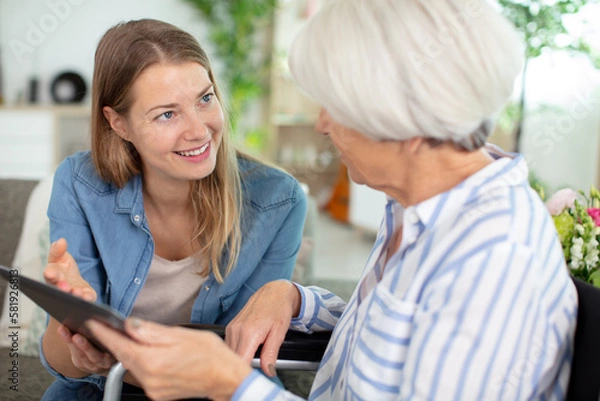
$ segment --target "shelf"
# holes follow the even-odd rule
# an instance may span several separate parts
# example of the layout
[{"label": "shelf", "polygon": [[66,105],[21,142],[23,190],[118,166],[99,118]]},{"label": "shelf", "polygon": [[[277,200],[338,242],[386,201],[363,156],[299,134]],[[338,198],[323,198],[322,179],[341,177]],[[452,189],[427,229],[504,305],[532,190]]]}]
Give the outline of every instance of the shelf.
[{"label": "shelf", "polygon": [[312,115],[300,114],[289,114],[280,113],[272,115],[271,120],[272,124],[279,126],[314,126],[317,121],[317,117]]},{"label": "shelf", "polygon": [[319,200],[326,198],[335,180],[339,165],[336,151],[332,149],[329,139],[317,133],[315,127],[321,107],[299,90],[289,70],[286,53],[296,32],[306,23],[307,5],[303,2],[280,2],[274,21],[272,63],[270,74],[271,92],[269,118],[270,128],[269,153],[274,161],[298,179],[308,185],[312,194]]},{"label": "shelf", "polygon": [[86,106],[74,105],[54,106],[20,105],[18,106],[4,106],[0,107],[0,156],[0,176],[7,178],[27,177],[40,179],[52,173],[57,165],[67,156],[79,150],[89,149],[90,139],[89,132],[90,108]]},{"label": "shelf", "polygon": [[4,105],[0,106],[0,111],[21,112],[29,112],[46,111],[61,115],[78,116],[90,116],[90,105],[85,104],[81,105],[66,104],[62,105],[42,105],[24,104],[22,105]]},{"label": "shelf", "polygon": [[309,187],[309,192],[316,200],[319,207],[320,208],[324,207],[331,195],[332,189],[338,177],[339,171],[339,163],[333,163],[332,165],[324,168],[316,167],[300,167],[296,166],[292,167],[283,167],[287,172],[293,176],[300,182],[304,183]]}]

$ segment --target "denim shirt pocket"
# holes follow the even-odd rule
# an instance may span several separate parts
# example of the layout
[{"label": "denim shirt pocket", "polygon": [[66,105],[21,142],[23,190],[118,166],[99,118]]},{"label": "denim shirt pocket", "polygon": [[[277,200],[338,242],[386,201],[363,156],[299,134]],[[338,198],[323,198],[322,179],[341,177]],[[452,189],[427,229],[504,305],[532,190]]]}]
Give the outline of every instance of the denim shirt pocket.
[{"label": "denim shirt pocket", "polygon": [[223,295],[220,300],[221,306],[221,310],[223,313],[228,311],[235,301],[239,292],[239,289],[233,292],[226,294]]},{"label": "denim shirt pocket", "polygon": [[[369,303],[364,322],[357,330],[355,343],[351,353],[348,383],[354,393],[368,399],[386,399],[392,393],[398,393],[400,380],[410,343],[413,327],[414,315],[418,305],[414,303],[400,299],[391,294],[388,289],[380,285],[375,288]],[[374,392],[377,393],[383,389],[387,389],[373,398]]]}]

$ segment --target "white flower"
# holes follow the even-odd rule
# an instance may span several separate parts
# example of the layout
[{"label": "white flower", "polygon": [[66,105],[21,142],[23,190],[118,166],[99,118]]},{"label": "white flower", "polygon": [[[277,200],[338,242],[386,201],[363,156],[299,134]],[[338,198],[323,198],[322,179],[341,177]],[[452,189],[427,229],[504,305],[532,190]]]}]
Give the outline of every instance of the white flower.
[{"label": "white flower", "polygon": [[584,226],[580,224],[576,224],[575,227],[576,232],[581,235],[584,235],[585,231]]},{"label": "white flower", "polygon": [[574,238],[573,241],[573,245],[570,249],[571,257],[571,262],[574,264],[579,265],[579,264],[583,258],[583,239],[581,238]]},{"label": "white flower", "polygon": [[588,268],[593,268],[598,263],[599,259],[599,251],[596,249],[590,249],[587,254],[585,258],[585,263]]},{"label": "white flower", "polygon": [[598,263],[600,259],[600,251],[598,248],[599,243],[595,237],[592,237],[590,241],[586,245],[587,250],[585,258],[585,263],[588,270],[595,268]]}]

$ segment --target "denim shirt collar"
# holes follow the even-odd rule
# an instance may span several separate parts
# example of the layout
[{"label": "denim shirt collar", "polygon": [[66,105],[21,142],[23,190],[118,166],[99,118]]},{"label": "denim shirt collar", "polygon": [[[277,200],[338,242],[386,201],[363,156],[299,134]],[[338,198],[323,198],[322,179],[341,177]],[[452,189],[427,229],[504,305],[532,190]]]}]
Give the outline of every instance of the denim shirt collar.
[{"label": "denim shirt collar", "polygon": [[140,205],[142,213],[143,211],[142,180],[141,174],[138,174],[128,181],[124,187],[119,190],[116,198],[115,213],[131,213],[135,206],[135,205]]},{"label": "denim shirt collar", "polygon": [[144,209],[143,194],[142,188],[143,184],[142,175],[138,174],[128,181],[123,188],[119,189],[116,197],[114,213],[119,214],[130,214],[131,222],[135,225],[149,230],[146,221]]}]

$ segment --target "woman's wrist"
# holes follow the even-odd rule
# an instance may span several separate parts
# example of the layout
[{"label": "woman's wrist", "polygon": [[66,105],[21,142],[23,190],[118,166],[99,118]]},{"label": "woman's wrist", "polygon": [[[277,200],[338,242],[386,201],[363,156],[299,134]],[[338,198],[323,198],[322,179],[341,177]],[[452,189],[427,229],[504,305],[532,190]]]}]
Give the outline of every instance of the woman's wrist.
[{"label": "woman's wrist", "polygon": [[302,301],[302,297],[296,285],[290,280],[281,279],[265,284],[270,286],[274,286],[275,290],[278,294],[285,294],[285,298],[288,300],[288,304],[290,307],[291,314],[290,318],[294,318],[298,316],[300,312],[301,308]]},{"label": "woman's wrist", "polygon": [[211,393],[210,398],[215,401],[230,400],[236,391],[251,374],[253,370],[250,366],[244,363],[236,363],[238,364],[233,364],[225,371],[221,375],[222,379]]},{"label": "woman's wrist", "polygon": [[292,310],[292,318],[296,318],[299,316],[302,304],[302,297],[299,290],[295,284],[290,281],[289,283],[291,288],[290,291],[290,298]]}]

